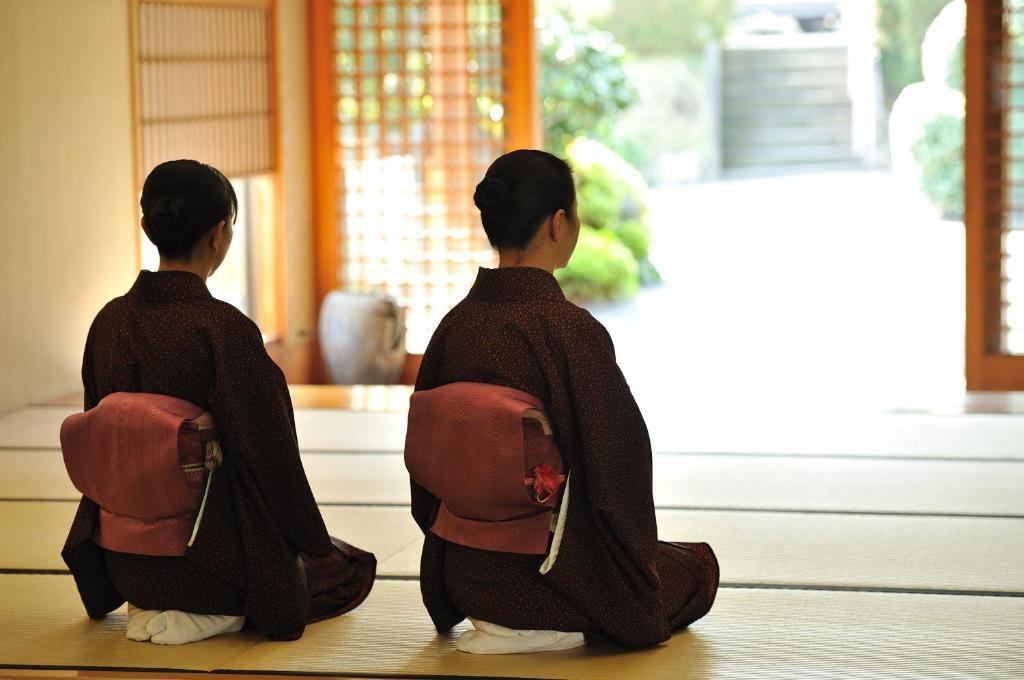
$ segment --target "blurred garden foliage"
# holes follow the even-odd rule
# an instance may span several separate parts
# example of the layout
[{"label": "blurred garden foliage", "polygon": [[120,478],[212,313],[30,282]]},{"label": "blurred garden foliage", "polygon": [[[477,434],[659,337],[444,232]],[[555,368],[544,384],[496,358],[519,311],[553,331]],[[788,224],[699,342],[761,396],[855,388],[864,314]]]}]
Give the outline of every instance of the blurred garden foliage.
[{"label": "blurred garden foliage", "polygon": [[537,23],[541,55],[541,102],[545,147],[560,154],[574,138],[581,135],[605,143],[637,167],[649,181],[675,183],[695,181],[708,175],[717,156],[712,109],[706,82],[705,51],[709,43],[723,40],[736,0],[609,0],[606,13],[585,21],[576,12],[589,3],[542,1]]},{"label": "blurred garden foliage", "polygon": [[661,280],[649,259],[651,231],[647,216],[647,185],[642,175],[619,155],[599,142],[578,136],[566,150],[567,159],[575,170],[579,216],[582,224],[580,242],[568,266],[555,274],[567,296],[578,301],[597,300],[615,300],[633,296],[641,285],[655,284]]},{"label": "blurred garden foliage", "polygon": [[546,149],[567,158],[576,172],[580,218],[585,226],[576,253],[568,266],[557,275],[567,295],[579,301],[630,298],[640,286],[661,281],[650,259],[651,229],[647,214],[647,177],[655,177],[667,157],[688,168],[682,173],[695,180],[713,147],[708,99],[703,81],[703,51],[708,41],[721,39],[728,27],[735,0],[611,0],[608,13],[589,22],[573,15],[573,3],[553,2],[540,12],[537,20],[541,62],[541,108]]},{"label": "blurred garden foliage", "polygon": [[567,147],[566,155],[576,174],[577,190],[580,220],[596,228],[615,232],[624,221],[646,218],[646,196],[648,188],[643,176],[617,153],[599,142],[580,136]]},{"label": "blurred garden foliage", "polygon": [[648,179],[658,179],[659,162],[675,153],[695,152],[706,157],[713,143],[704,61],[707,44],[724,39],[736,0],[609,0],[606,13],[586,20],[573,12],[588,4],[549,0],[541,3],[537,20],[541,62],[541,105],[546,149],[560,154],[575,137],[583,135],[609,145],[641,170]]},{"label": "blurred garden foliage", "polygon": [[583,224],[577,246],[568,266],[556,271],[555,275],[565,294],[569,299],[580,302],[603,300],[618,300],[633,297],[639,288],[638,263],[628,249],[611,234]]},{"label": "blurred garden foliage", "polygon": [[608,144],[637,168],[651,184],[676,184],[696,181],[711,176],[718,150],[714,129],[713,111],[706,86],[703,54],[671,57],[665,56],[641,58],[627,63],[626,69],[640,94],[640,102],[626,112],[618,119]]},{"label": "blurred garden foliage", "polygon": [[[911,152],[919,170],[921,187],[944,219],[962,219],[964,207],[964,113],[961,105],[955,114],[948,111],[937,112],[924,124],[920,134],[911,147]],[[962,0],[946,1],[926,30],[919,52],[919,60],[924,80],[928,87],[941,91],[958,93],[962,102],[963,86],[963,56],[966,7]]]},{"label": "blurred garden foliage", "polygon": [[925,124],[922,137],[913,145],[912,152],[920,168],[922,189],[937,208],[944,219],[962,219],[964,206],[964,117],[947,114],[941,114]]},{"label": "blurred garden foliage", "polygon": [[877,26],[881,65],[886,101],[890,105],[906,85],[922,80],[921,55],[921,44],[929,27],[944,6],[948,5],[948,0],[878,0]]},{"label": "blurred garden foliage", "polygon": [[617,116],[635,103],[639,95],[628,79],[624,66],[625,49],[610,34],[560,14],[540,18],[538,22],[541,57],[541,99],[545,144],[552,152],[561,153],[576,136],[585,135],[600,139],[607,139]]},{"label": "blurred garden foliage", "polygon": [[640,56],[678,56],[701,53],[709,41],[721,41],[727,32],[736,0],[612,0],[610,11],[599,23],[601,27],[614,33],[615,37],[630,53]]}]

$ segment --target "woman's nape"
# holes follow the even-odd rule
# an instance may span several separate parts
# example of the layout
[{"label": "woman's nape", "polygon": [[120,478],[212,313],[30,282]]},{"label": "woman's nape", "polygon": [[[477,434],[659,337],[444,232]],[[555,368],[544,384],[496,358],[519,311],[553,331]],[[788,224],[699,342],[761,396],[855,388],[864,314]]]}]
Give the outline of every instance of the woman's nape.
[{"label": "woman's nape", "polygon": [[483,180],[477,185],[473,200],[481,212],[481,219],[490,243],[499,252],[499,267],[534,267],[551,272],[566,265],[575,248],[580,228],[576,207],[576,198],[571,169],[565,161],[549,153],[540,150],[524,149],[507,153],[491,163]]},{"label": "woman's nape", "polygon": [[221,220],[210,231],[206,233],[190,254],[182,258],[168,259],[161,255],[158,271],[187,271],[195,274],[205,281],[216,271],[225,259],[233,237],[233,230],[228,220]]},{"label": "woman's nape", "polygon": [[146,180],[140,202],[143,214],[141,224],[144,232],[160,253],[160,271],[187,271],[195,274],[205,281],[220,266],[227,254],[233,238],[232,224],[237,213],[237,199],[233,188],[225,176],[213,167],[193,160],[178,160],[162,163],[152,170]]},{"label": "woman's nape", "polygon": [[516,267],[533,267],[552,272],[566,266],[576,246],[581,229],[574,202],[569,211],[561,208],[544,221],[534,236],[525,248],[498,248],[499,268]]}]

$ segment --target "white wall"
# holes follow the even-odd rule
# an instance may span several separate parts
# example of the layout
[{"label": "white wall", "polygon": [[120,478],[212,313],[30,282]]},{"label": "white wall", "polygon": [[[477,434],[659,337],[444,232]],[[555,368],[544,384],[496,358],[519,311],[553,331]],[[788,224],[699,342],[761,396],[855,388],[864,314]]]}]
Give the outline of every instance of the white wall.
[{"label": "white wall", "polygon": [[3,0],[0,4],[0,230],[0,412],[80,389],[80,362],[87,328],[97,310],[110,298],[126,290],[135,276],[135,219],[133,194],[128,9],[126,0]]},{"label": "white wall", "polygon": [[[106,301],[127,291],[137,274],[136,192],[133,167],[128,0],[0,0],[0,413],[26,404],[37,403],[81,389],[79,372],[84,340],[91,320]],[[278,0],[277,11],[281,144],[284,291],[289,342],[307,338],[315,323],[313,283],[306,16],[304,0]]]}]

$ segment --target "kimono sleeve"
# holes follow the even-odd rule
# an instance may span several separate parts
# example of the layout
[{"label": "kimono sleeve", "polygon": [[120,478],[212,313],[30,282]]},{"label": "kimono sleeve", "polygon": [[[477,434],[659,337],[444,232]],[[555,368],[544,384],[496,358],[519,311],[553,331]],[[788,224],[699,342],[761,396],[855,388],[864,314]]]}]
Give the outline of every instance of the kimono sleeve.
[{"label": "kimono sleeve", "polygon": [[[411,514],[423,533],[427,535],[436,518],[440,502],[428,491],[420,485],[410,476]],[[414,390],[418,391],[431,389],[438,386],[438,380],[437,375],[443,354],[440,339],[442,332],[437,331],[425,351],[416,380]]]},{"label": "kimono sleeve", "polygon": [[99,396],[95,381],[92,358],[93,346],[93,327],[91,327],[87,336],[83,359],[81,375],[82,379],[84,394],[84,399],[83,410],[87,411],[95,407],[99,402]]},{"label": "kimono sleeve", "polygon": [[[102,550],[92,539],[98,524],[99,507],[91,500],[83,496],[80,500],[78,510],[61,553],[62,557],[74,577],[80,596],[90,618],[101,618],[107,613],[120,607],[124,602],[113,586],[108,575]],[[82,374],[84,393],[84,410],[88,411],[97,405],[99,400],[92,366],[93,330],[90,329],[83,357]]]},{"label": "kimono sleeve", "polygon": [[300,459],[291,400],[283,373],[267,354],[258,328],[244,317],[219,336],[211,338],[215,369],[215,381],[209,404],[220,438],[226,464],[243,466],[255,483],[273,522],[295,550],[313,556],[324,556],[333,550],[324,522],[315,501]]},{"label": "kimono sleeve", "polygon": [[576,457],[582,470],[585,501],[607,547],[636,589],[646,590],[660,586],[655,564],[657,549],[657,529],[653,497],[651,445],[644,419],[616,362],[613,344],[606,330],[588,314],[567,343],[565,348],[569,395],[577,445]]},{"label": "kimono sleeve", "polygon": [[[430,532],[440,504],[438,499],[410,477],[411,514],[425,536],[420,565],[420,585],[422,597],[432,621],[439,632],[446,633],[466,617],[450,599],[446,592],[444,566],[446,545],[444,540]],[[444,353],[443,340],[446,323],[442,322],[432,338],[424,354],[414,389],[418,391],[430,389],[439,386],[440,374]]]}]

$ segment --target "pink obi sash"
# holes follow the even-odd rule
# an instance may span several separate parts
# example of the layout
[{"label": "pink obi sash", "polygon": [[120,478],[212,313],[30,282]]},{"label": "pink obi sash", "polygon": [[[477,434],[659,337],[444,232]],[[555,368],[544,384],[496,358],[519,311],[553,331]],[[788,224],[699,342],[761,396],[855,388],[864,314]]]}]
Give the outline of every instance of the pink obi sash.
[{"label": "pink obi sash", "polygon": [[411,397],[404,460],[412,478],[442,502],[431,531],[449,542],[486,550],[527,554],[547,553],[552,516],[565,478],[563,461],[540,400],[517,389],[472,382],[460,382],[413,393]]},{"label": "pink obi sash", "polygon": [[221,455],[211,416],[200,407],[181,399],[155,394],[118,392],[108,395],[93,409],[67,418],[62,424],[60,436],[65,465],[74,487],[100,506],[99,529],[94,541],[102,547],[113,551],[154,556],[181,556],[192,542],[204,506],[210,471],[219,464]]}]

